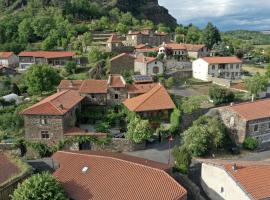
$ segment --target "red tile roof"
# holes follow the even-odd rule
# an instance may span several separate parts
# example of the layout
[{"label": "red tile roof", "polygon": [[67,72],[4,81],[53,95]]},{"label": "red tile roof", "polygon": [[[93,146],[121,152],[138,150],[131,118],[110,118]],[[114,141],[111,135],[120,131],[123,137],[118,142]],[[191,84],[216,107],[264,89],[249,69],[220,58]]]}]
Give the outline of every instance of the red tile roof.
[{"label": "red tile roof", "polygon": [[141,53],[154,52],[158,52],[158,48],[142,48],[140,49],[136,49],[136,52]]},{"label": "red tile roof", "polygon": [[203,57],[202,59],[208,63],[211,64],[220,64],[235,63],[242,63],[242,62],[239,58],[235,57]]},{"label": "red tile roof", "polygon": [[0,59],[8,59],[10,57],[15,53],[11,52],[0,52]]},{"label": "red tile roof", "polygon": [[124,105],[131,111],[139,112],[148,111],[162,110],[173,109],[175,108],[175,105],[172,100],[166,89],[161,85],[156,85],[156,86],[146,93],[136,97],[129,99],[124,100]]},{"label": "red tile roof", "polygon": [[186,50],[187,49],[185,45],[176,43],[166,43],[168,44],[164,44],[159,47],[164,47],[169,48],[175,50]]},{"label": "red tile roof", "polygon": [[[124,200],[142,199],[153,200],[181,200],[186,198],[187,193],[185,189],[163,170],[158,168],[159,164],[155,164],[157,167],[154,167],[135,161],[140,159],[125,155],[114,156],[118,154],[100,153],[95,154],[94,152],[87,153],[58,152],[53,155],[53,159],[60,163],[60,168],[53,175],[62,183],[67,194],[71,199],[90,200],[107,200],[111,199]],[[84,174],[81,170],[85,167],[89,168]],[[155,162],[149,161],[150,164]]]},{"label": "red tile roof", "polygon": [[157,58],[155,57],[150,57],[140,56],[136,56],[138,57],[134,60],[137,62],[144,63],[148,63],[146,64],[153,62],[157,60]]},{"label": "red tile roof", "polygon": [[182,44],[185,45],[188,51],[198,51],[204,48],[205,47],[207,47],[205,45],[201,44]]},{"label": "red tile roof", "polygon": [[270,99],[268,98],[269,99],[259,100],[257,101],[244,103],[236,104],[232,106],[227,106],[227,108],[229,108],[238,114],[238,115],[247,120],[252,120],[266,118],[270,117]]},{"label": "red tile roof", "polygon": [[119,59],[117,58],[125,57],[129,57],[133,59],[134,59],[136,58],[126,53],[121,53],[123,54],[120,54],[110,59],[110,61],[113,61]]},{"label": "red tile roof", "polygon": [[135,48],[136,49],[142,49],[150,46],[146,44],[138,44],[140,45],[136,45]]},{"label": "red tile roof", "polygon": [[2,184],[9,179],[14,176],[19,174],[21,171],[18,167],[9,160],[7,156],[2,153],[0,153],[0,185]]},{"label": "red tile roof", "polygon": [[149,91],[153,88],[159,84],[157,83],[148,83],[144,84],[133,84],[128,86],[128,93],[131,94],[143,94]]},{"label": "red tile roof", "polygon": [[109,87],[116,88],[124,88],[126,87],[126,83],[123,77],[120,75],[112,74],[114,75],[110,75],[108,81],[108,83]]},{"label": "red tile roof", "polygon": [[84,80],[79,90],[80,94],[81,93],[87,94],[85,93],[92,94],[106,94],[108,89],[107,80]]},{"label": "red tile roof", "polygon": [[63,115],[83,100],[84,98],[79,95],[78,91],[72,90],[64,90],[64,91],[56,93],[44,99],[38,103],[26,109],[22,112],[22,114],[27,115]]},{"label": "red tile roof", "polygon": [[122,41],[118,38],[117,34],[112,34],[108,40],[107,39],[107,43],[121,43]]},{"label": "red tile roof", "polygon": [[48,59],[52,58],[56,58],[71,57],[75,56],[75,53],[74,52],[58,51],[35,51],[31,52],[22,52],[17,56],[22,57],[33,57],[48,58]]},{"label": "red tile roof", "polygon": [[62,80],[58,86],[57,88],[63,90],[71,89],[78,90],[82,84],[83,82],[83,80]]},{"label": "red tile roof", "polygon": [[[222,166],[225,171],[234,179],[236,183],[240,185],[243,190],[255,200],[269,199],[270,197],[270,163],[268,162],[246,162],[248,161],[243,162],[237,161],[216,161],[212,160],[214,161],[206,161],[206,163],[208,163],[217,165]],[[232,166],[235,163],[237,167],[237,171],[233,171]]]}]

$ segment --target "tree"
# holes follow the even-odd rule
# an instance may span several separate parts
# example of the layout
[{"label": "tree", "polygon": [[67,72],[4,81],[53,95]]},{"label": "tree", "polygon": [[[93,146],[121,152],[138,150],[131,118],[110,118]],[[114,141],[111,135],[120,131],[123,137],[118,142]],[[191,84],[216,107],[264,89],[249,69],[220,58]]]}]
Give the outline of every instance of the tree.
[{"label": "tree", "polygon": [[61,78],[55,69],[49,66],[40,64],[33,64],[28,70],[25,76],[25,79],[26,85],[28,88],[28,92],[31,94],[40,94],[43,92],[48,91],[52,91],[56,85],[58,85],[61,79]]},{"label": "tree", "polygon": [[187,43],[191,43],[194,44],[199,43],[199,42],[201,35],[200,30],[195,26],[193,26],[189,28],[186,36],[186,41]]},{"label": "tree", "polygon": [[99,61],[103,58],[103,52],[99,49],[96,47],[92,47],[89,52],[88,57],[88,61],[91,63],[95,63]]},{"label": "tree", "polygon": [[174,148],[172,153],[175,161],[175,165],[174,167],[182,173],[187,174],[188,172],[189,167],[191,163],[192,157],[188,149],[185,145],[181,145],[183,146],[178,146],[174,147]]},{"label": "tree", "polygon": [[148,120],[143,120],[138,117],[132,118],[128,125],[127,130],[128,128],[126,135],[124,136],[130,140],[136,143],[141,143],[141,142],[151,138],[151,137],[153,134],[150,124]]},{"label": "tree", "polygon": [[57,200],[68,200],[67,196],[65,195],[64,190],[59,182],[50,174],[46,172],[46,173],[37,174],[32,176],[24,181],[23,183],[19,184],[17,188],[14,192],[12,196],[12,200],[46,200],[52,199]]},{"label": "tree", "polygon": [[116,31],[121,34],[126,34],[128,32],[128,28],[125,24],[121,23],[118,23],[116,27]]},{"label": "tree", "polygon": [[175,108],[171,114],[170,117],[170,132],[172,133],[176,133],[177,129],[178,131],[180,127],[181,114],[181,111],[179,109]]},{"label": "tree", "polygon": [[158,32],[170,33],[168,32],[170,32],[170,28],[166,26],[163,24],[158,24]]},{"label": "tree", "polygon": [[266,75],[262,75],[258,73],[257,72],[254,76],[249,78],[245,80],[245,84],[248,90],[251,94],[252,96],[253,101],[254,99],[258,94],[259,93],[266,90],[268,83],[268,79]]},{"label": "tree", "polygon": [[165,84],[166,88],[171,89],[173,86],[175,82],[175,79],[172,77],[168,78],[165,82]]},{"label": "tree", "polygon": [[234,93],[229,90],[228,89],[217,86],[212,86],[211,88],[210,86],[209,93],[210,99],[214,101],[212,102],[216,105],[220,105],[220,104],[233,102],[235,97]]},{"label": "tree", "polygon": [[71,74],[76,72],[76,68],[77,66],[75,62],[74,61],[70,61],[65,64],[65,69],[67,72],[67,73]]},{"label": "tree", "polygon": [[257,139],[252,137],[248,137],[244,140],[243,145],[243,147],[246,149],[250,150],[254,150],[258,147],[259,143]]},{"label": "tree", "polygon": [[209,22],[203,31],[202,38],[202,42],[210,49],[212,49],[213,45],[221,41],[221,38],[220,33],[217,27],[216,27],[211,23]]}]

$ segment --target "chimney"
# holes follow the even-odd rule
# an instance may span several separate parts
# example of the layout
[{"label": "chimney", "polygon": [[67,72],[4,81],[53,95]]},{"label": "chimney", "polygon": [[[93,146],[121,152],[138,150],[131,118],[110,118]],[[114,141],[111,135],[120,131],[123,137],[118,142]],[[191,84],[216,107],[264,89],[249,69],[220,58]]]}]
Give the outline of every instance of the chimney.
[{"label": "chimney", "polygon": [[70,80],[69,85],[70,88],[73,88],[74,85],[72,80]]},{"label": "chimney", "polygon": [[64,107],[62,103],[61,105],[60,103],[59,108],[64,109]]},{"label": "chimney", "polygon": [[237,166],[235,162],[232,166],[232,169],[235,173],[237,170]]}]

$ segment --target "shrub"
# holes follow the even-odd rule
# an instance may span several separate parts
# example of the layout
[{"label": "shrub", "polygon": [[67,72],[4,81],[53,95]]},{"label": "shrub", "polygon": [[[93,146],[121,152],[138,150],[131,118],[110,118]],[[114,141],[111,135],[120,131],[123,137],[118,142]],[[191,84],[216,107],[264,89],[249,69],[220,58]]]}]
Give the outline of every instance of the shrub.
[{"label": "shrub", "polygon": [[174,167],[182,173],[187,174],[188,172],[189,166],[191,163],[192,157],[189,151],[186,146],[183,145],[179,147],[174,147],[173,152],[172,151],[175,161],[175,165]]},{"label": "shrub", "polygon": [[35,199],[44,200],[50,199],[59,200],[68,200],[61,185],[51,174],[47,173],[40,173],[42,174],[38,174],[34,175],[27,179],[17,187],[12,196],[12,200],[37,200]]},{"label": "shrub", "polygon": [[190,97],[184,97],[182,101],[181,102],[181,109],[185,114],[189,114],[199,109],[200,109],[201,105],[206,99],[206,97],[204,96],[192,96]]},{"label": "shrub", "polygon": [[40,156],[41,157],[47,157],[51,156],[53,152],[52,148],[50,148],[47,144],[40,142],[28,142],[27,145],[27,147],[30,147],[37,152]]},{"label": "shrub", "polygon": [[170,119],[170,132],[173,134],[175,134],[180,127],[181,114],[180,109],[179,111],[176,107],[171,114]]},{"label": "shrub", "polygon": [[97,124],[95,127],[96,131],[99,132],[104,133],[108,133],[109,131],[110,126],[109,123],[105,122],[104,122]]},{"label": "shrub", "polygon": [[216,86],[212,86],[209,90],[209,95],[211,100],[213,100],[213,103],[216,105],[220,105],[220,104],[233,102],[235,97],[234,93],[229,90],[225,88],[223,88]]},{"label": "shrub", "polygon": [[74,61],[70,61],[65,64],[65,69],[68,74],[71,74],[76,72],[76,68],[77,66],[75,62]]},{"label": "shrub", "polygon": [[172,77],[168,78],[165,82],[165,84],[166,88],[171,89],[173,86],[175,82],[175,79]]},{"label": "shrub", "polygon": [[245,149],[250,150],[254,150],[258,147],[259,143],[257,139],[252,137],[247,137],[244,141],[243,146]]}]

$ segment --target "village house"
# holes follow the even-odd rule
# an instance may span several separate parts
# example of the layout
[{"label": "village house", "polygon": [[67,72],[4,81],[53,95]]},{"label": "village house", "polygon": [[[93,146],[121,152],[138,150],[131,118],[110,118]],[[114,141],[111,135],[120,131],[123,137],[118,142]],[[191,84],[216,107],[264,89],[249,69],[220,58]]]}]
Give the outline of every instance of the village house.
[{"label": "village house", "polygon": [[151,90],[151,89],[157,85],[159,84],[157,83],[135,83],[128,86],[128,98],[132,98],[146,93]]},{"label": "village house", "polygon": [[13,67],[13,68],[17,67],[18,63],[19,65],[19,60],[18,56],[17,56],[12,52],[0,52],[0,67]]},{"label": "village house", "polygon": [[158,58],[153,57],[137,56],[135,60],[134,69],[135,72],[139,72],[142,75],[154,75],[163,74],[164,70],[163,65],[163,63],[157,59]]},{"label": "village house", "polygon": [[256,101],[237,104],[231,104],[233,105],[218,108],[221,118],[224,123],[229,130],[231,134],[230,135],[233,140],[238,144],[241,145],[244,141],[246,137],[252,137],[257,139],[261,144],[261,146],[270,143],[270,99],[260,100]]},{"label": "village house", "polygon": [[188,54],[186,46],[181,44],[175,43],[163,43],[163,44],[159,46],[158,53],[159,54],[164,54],[166,58],[167,59],[171,59],[173,58],[178,61],[186,61],[188,58]]},{"label": "village house", "polygon": [[136,46],[142,44],[147,44],[151,46],[158,46],[165,42],[166,43],[170,42],[170,35],[167,33],[162,33],[155,31],[154,30],[150,28],[146,28],[141,31],[129,31],[128,36],[127,34],[126,40],[125,42],[127,46]]},{"label": "village house", "polygon": [[53,162],[58,163],[60,167],[53,174],[60,182],[62,184],[67,195],[70,199],[83,200],[109,200],[113,199],[122,200],[136,200],[140,199],[155,200],[187,200],[187,191],[175,180],[167,172],[169,166],[165,164],[117,153],[95,152],[94,151],[71,152],[59,151],[53,155]]},{"label": "village house", "polygon": [[122,53],[110,59],[110,74],[122,74],[126,72],[134,72],[134,63],[135,57],[126,53]]},{"label": "village house", "polygon": [[214,78],[218,78],[230,80],[239,79],[241,78],[242,62],[241,60],[235,57],[204,57],[196,60],[192,63],[193,77],[204,81],[211,81],[213,77]]},{"label": "village house", "polygon": [[202,164],[201,173],[201,185],[204,191],[211,200],[224,200],[222,199],[231,200],[255,200],[270,199],[270,165],[268,162],[238,161],[214,160],[201,160]]},{"label": "village house", "polygon": [[202,57],[206,57],[210,55],[210,52],[206,45],[200,44],[184,44],[186,47],[188,53],[188,57],[192,58],[193,59],[197,59]]},{"label": "village house", "polygon": [[141,95],[128,99],[126,99],[123,103],[128,109],[130,111],[138,113],[140,115],[145,118],[157,118],[161,120],[168,120],[171,112],[175,107],[175,105],[167,91],[161,84],[156,85],[150,89],[151,88],[142,88],[148,90],[147,92]]},{"label": "village house", "polygon": [[119,75],[113,74],[115,75],[109,75],[108,82],[108,101],[110,105],[118,105],[122,103],[127,97],[127,85],[124,79],[121,75]]},{"label": "village house", "polygon": [[22,71],[26,70],[33,64],[46,64],[54,66],[64,66],[66,62],[71,61],[72,61],[75,55],[75,53],[74,52],[56,51],[35,51],[31,52],[22,52],[18,55],[19,57],[19,70]]},{"label": "village house", "polygon": [[110,52],[114,52],[119,50],[119,48],[123,46],[122,40],[119,39],[117,35],[118,34],[112,34],[107,41],[107,48]]},{"label": "village house", "polygon": [[77,91],[73,90],[63,90],[65,91],[58,92],[44,99],[38,103],[33,105],[22,112],[24,118],[25,136],[26,140],[30,140],[45,141],[50,143],[57,142],[65,137],[65,133],[70,129],[76,126],[77,120],[77,113],[80,112],[81,107],[81,103],[84,99]]}]

